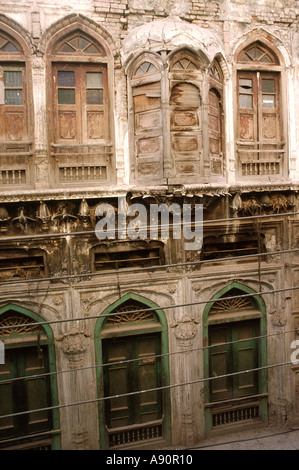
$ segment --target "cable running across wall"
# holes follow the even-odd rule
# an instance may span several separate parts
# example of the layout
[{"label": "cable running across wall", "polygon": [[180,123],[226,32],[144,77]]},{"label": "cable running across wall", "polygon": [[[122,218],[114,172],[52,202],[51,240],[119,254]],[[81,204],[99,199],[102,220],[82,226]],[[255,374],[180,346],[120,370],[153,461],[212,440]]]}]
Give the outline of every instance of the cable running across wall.
[{"label": "cable running across wall", "polygon": [[283,362],[274,364],[236,372],[210,377],[169,385],[164,385],[164,386],[146,389],[115,395],[86,400],[65,404],[58,405],[14,413],[9,414],[0,416],[0,420],[5,419],[11,417],[24,415],[44,411],[48,411],[63,408],[85,404],[97,403],[111,399],[133,396],[140,394],[175,388],[183,386],[192,385],[208,381],[215,380],[227,377],[230,377],[251,372],[253,372],[270,369],[287,365],[293,364],[291,360],[286,362]]},{"label": "cable running across wall", "polygon": [[[116,361],[112,361],[108,363],[101,364],[97,364],[92,366],[78,367],[74,370],[75,369],[68,369],[32,375],[30,375],[30,379],[33,379],[73,372],[94,369],[103,368],[109,366],[120,365],[132,363],[140,361],[145,357],[139,357],[137,358]],[[217,344],[217,348],[218,347],[245,342],[249,340],[263,339],[275,336],[280,336],[286,334],[297,332],[297,328],[286,331],[256,336],[239,340],[231,341],[226,342]],[[215,345],[209,345],[196,348],[188,349],[181,351],[176,351],[167,353],[151,355],[146,356],[147,359],[160,358],[169,357],[181,354],[190,353],[206,350],[215,347]],[[9,383],[25,379],[29,376],[23,376],[10,379],[2,380],[1,379],[0,384]]]}]

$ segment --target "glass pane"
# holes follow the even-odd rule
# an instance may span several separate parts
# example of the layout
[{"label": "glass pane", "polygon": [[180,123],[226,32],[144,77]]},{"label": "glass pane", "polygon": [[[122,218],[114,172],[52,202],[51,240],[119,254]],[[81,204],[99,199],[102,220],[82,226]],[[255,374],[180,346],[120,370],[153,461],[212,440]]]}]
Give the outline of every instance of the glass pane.
[{"label": "glass pane", "polygon": [[58,71],[57,81],[58,83],[58,87],[74,87],[75,85],[75,72],[73,71]]},{"label": "glass pane", "polygon": [[58,92],[58,103],[61,104],[75,104],[75,90],[73,89],[59,89]]},{"label": "glass pane", "polygon": [[243,93],[252,93],[252,80],[250,79],[246,79],[240,78],[239,81],[239,91]]},{"label": "glass pane", "polygon": [[98,51],[96,47],[92,44],[83,51],[86,53],[91,53],[89,54],[95,53],[99,52]]},{"label": "glass pane", "polygon": [[79,47],[79,37],[77,36],[75,37],[69,41],[68,41],[74,48],[78,49]]},{"label": "glass pane", "polygon": [[102,88],[103,84],[103,74],[100,72],[87,72],[86,75],[86,84],[87,88]]},{"label": "glass pane", "polygon": [[11,42],[7,42],[1,49],[2,52],[18,52],[18,50]]},{"label": "glass pane", "polygon": [[14,106],[18,106],[23,104],[23,101],[22,90],[5,89],[5,104],[8,105]]},{"label": "glass pane", "polygon": [[22,88],[22,72],[20,71],[5,71],[4,74],[4,83],[5,87],[16,88],[16,87],[21,88]]},{"label": "glass pane", "polygon": [[98,90],[94,90],[88,89],[86,92],[86,100],[87,104],[103,104],[103,90],[99,89]]},{"label": "glass pane", "polygon": [[246,95],[240,94],[239,99],[239,108],[244,109],[252,109],[253,107],[253,99],[252,95]]},{"label": "glass pane", "polygon": [[66,44],[68,43],[64,44],[60,50],[60,52],[74,53],[76,50],[68,44]]},{"label": "glass pane", "polygon": [[90,41],[87,41],[85,38],[81,37],[79,39],[79,48],[82,50],[86,48],[90,43]]},{"label": "glass pane", "polygon": [[260,60],[260,62],[268,63],[272,63],[273,62],[271,58],[268,54],[264,54],[264,55]]},{"label": "glass pane", "polygon": [[275,80],[273,79],[262,79],[262,92],[265,93],[274,93],[275,91]]},{"label": "glass pane", "polygon": [[263,104],[263,108],[275,108],[275,95],[263,95],[262,100]]}]

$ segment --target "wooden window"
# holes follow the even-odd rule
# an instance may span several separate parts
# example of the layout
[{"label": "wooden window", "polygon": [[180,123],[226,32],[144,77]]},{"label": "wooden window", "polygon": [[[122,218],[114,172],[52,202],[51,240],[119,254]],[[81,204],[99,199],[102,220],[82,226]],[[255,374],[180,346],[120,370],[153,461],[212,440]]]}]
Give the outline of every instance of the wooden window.
[{"label": "wooden window", "polygon": [[5,250],[0,250],[0,280],[8,280],[15,277],[28,279],[35,278],[44,277],[46,272],[44,255],[41,250],[31,250],[27,251],[23,250],[12,250],[9,249]]},{"label": "wooden window", "polygon": [[[258,367],[258,340],[253,338],[258,336],[259,328],[259,320],[251,320],[228,324],[212,325],[209,328],[209,344],[211,347],[209,351],[210,357],[210,377],[215,377],[218,375],[232,374],[246,370],[254,369]],[[210,398],[211,402],[248,396],[258,393],[258,374],[256,370],[245,374],[238,374],[220,378],[211,381],[210,390]]]},{"label": "wooden window", "polygon": [[27,112],[26,108],[27,104],[25,81],[25,70],[24,66],[16,65],[2,65],[2,74],[0,74],[0,117],[2,124],[0,127],[0,142],[19,142],[26,139],[27,135]]},{"label": "wooden window", "polygon": [[52,77],[54,93],[53,96],[53,120],[55,139],[55,143],[71,143],[73,144],[94,143],[105,140],[109,137],[109,130],[107,84],[107,73],[105,66],[78,64],[54,64]]},{"label": "wooden window", "polygon": [[[105,396],[121,395],[140,390],[153,389],[157,388],[161,386],[161,359],[155,355],[160,354],[160,333],[109,339],[103,340],[103,345],[104,363],[112,365],[105,366],[104,373]],[[158,390],[106,400],[106,423],[109,428],[117,428],[138,425],[156,421],[162,418],[162,392]],[[119,364],[119,361],[132,361],[127,363]]]},{"label": "wooden window", "polygon": [[164,259],[163,246],[158,242],[145,243],[133,242],[131,243],[119,244],[118,246],[102,247],[97,247],[93,250],[94,270],[96,271],[123,268],[139,267],[146,267],[159,265],[163,264]]},{"label": "wooden window", "polygon": [[282,125],[280,103],[280,74],[277,70],[278,60],[274,54],[259,43],[254,43],[239,54],[238,61],[237,88],[238,92],[237,99],[238,114],[237,127],[237,146],[240,158],[242,176],[277,175],[281,174],[282,166],[282,159],[284,152],[284,143],[282,137]]},{"label": "wooden window", "polygon": [[[47,348],[35,346],[15,349],[7,349],[5,355],[5,364],[0,365],[0,392],[1,396],[0,405],[0,415],[5,415],[45,408],[51,405],[49,382],[49,376],[37,378],[31,376],[48,373],[48,361]],[[15,437],[27,436],[33,433],[48,431],[52,429],[51,412],[47,410],[41,410],[41,411],[0,419],[0,447],[1,445],[1,439],[5,439]],[[13,380],[19,377],[23,378],[19,380]]]}]

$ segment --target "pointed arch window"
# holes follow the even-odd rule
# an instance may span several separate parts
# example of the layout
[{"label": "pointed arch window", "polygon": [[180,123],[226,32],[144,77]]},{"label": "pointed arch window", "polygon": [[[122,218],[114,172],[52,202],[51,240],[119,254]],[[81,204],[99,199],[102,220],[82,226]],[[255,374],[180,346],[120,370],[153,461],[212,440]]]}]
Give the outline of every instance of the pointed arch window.
[{"label": "pointed arch window", "polygon": [[107,45],[95,34],[88,34],[79,29],[60,39],[49,48],[49,55],[52,81],[48,96],[51,111],[50,130],[52,155],[56,159],[52,161],[55,166],[55,184],[66,186],[75,183],[93,185],[110,181],[116,176],[112,172],[111,117],[110,103],[111,99],[108,82],[108,69],[110,65]]},{"label": "pointed arch window", "polygon": [[[122,299],[106,309],[96,328],[96,339],[101,338],[101,346],[102,356],[98,355],[97,361],[102,361],[105,365],[104,369],[99,368],[99,381],[103,383],[104,396],[118,396],[105,401],[105,412],[101,419],[106,423],[104,427],[100,425],[102,448],[113,448],[130,444],[135,444],[143,440],[148,441],[159,438],[169,439],[169,394],[161,390],[162,385],[168,383],[168,358],[160,355],[167,351],[167,330],[165,326],[164,314],[152,303],[134,294],[127,294]],[[134,393],[143,390],[142,394]]]},{"label": "pointed arch window", "polygon": [[237,106],[238,110],[237,129],[237,147],[239,158],[238,164],[240,176],[268,176],[273,179],[282,176],[284,167],[285,144],[284,139],[282,118],[283,116],[280,85],[281,79],[281,67],[277,55],[269,48],[258,41],[243,49],[237,56]]},{"label": "pointed arch window", "polygon": [[21,307],[11,305],[0,309],[0,338],[5,344],[5,359],[4,364],[0,364],[0,448],[8,449],[12,446],[22,449],[48,449],[59,448],[59,418],[57,412],[47,408],[57,404],[57,390],[55,378],[50,378],[49,372],[53,371],[55,362],[52,330],[47,326],[39,325],[41,318]]},{"label": "pointed arch window", "polygon": [[25,42],[16,34],[15,38],[2,29],[0,32],[0,123],[0,185],[3,187],[28,186],[33,184],[32,173],[33,169],[32,150],[33,131],[32,120],[32,92],[30,72],[29,51]]},{"label": "pointed arch window", "polygon": [[266,418],[267,401],[266,396],[267,387],[266,374],[262,367],[267,363],[265,334],[266,330],[266,319],[263,304],[260,298],[253,295],[253,290],[234,283],[214,297],[214,302],[206,306],[204,314],[206,325],[204,333],[206,343],[210,346],[205,350],[204,357],[206,377],[214,378],[205,385],[206,391],[206,400],[209,404],[206,409],[206,421],[207,431],[218,426],[243,421],[251,421],[258,417]]}]

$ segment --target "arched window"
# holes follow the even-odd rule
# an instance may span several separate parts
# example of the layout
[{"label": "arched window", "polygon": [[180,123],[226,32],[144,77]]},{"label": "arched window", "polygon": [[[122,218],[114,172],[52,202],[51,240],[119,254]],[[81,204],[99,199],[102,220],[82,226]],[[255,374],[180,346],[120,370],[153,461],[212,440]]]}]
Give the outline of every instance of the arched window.
[{"label": "arched window", "polygon": [[28,73],[28,51],[25,45],[5,32],[0,30],[0,119],[1,123],[0,130],[0,183],[3,187],[19,185],[24,186],[33,183],[31,171],[33,166],[32,157],[32,132],[31,121],[32,104],[30,91],[30,81]]},{"label": "arched window", "polygon": [[55,375],[49,375],[55,366],[55,360],[52,329],[47,325],[37,325],[42,319],[26,309],[12,304],[0,309],[0,338],[5,346],[5,353],[4,364],[0,364],[0,448],[7,449],[12,447],[22,449],[54,449],[59,447],[59,419],[58,410],[47,409],[57,405],[57,391]]},{"label": "arched window", "polygon": [[239,158],[238,164],[239,168],[239,176],[268,176],[273,178],[283,175],[284,155],[285,150],[282,121],[282,109],[280,84],[281,80],[281,68],[279,60],[275,53],[261,42],[256,41],[240,51],[237,55],[237,106],[238,110],[237,127],[237,147]]},{"label": "arched window", "polygon": [[[101,448],[115,448],[159,438],[168,441],[170,432],[169,413],[169,395],[167,391],[161,390],[162,385],[167,385],[169,380],[168,359],[164,354],[168,351],[167,329],[163,312],[153,303],[135,294],[128,294],[104,311],[96,326],[95,333],[97,364],[106,364],[103,368],[98,368],[98,379],[105,394],[100,397],[117,397],[104,400],[104,406],[100,408],[100,424]],[[140,393],[135,392],[148,389],[152,391]]]},{"label": "arched window", "polygon": [[267,401],[266,396],[267,386],[266,373],[263,367],[267,364],[266,353],[266,322],[264,305],[260,297],[254,295],[254,291],[235,282],[218,293],[207,305],[204,312],[204,343],[208,346],[204,352],[205,376],[211,378],[205,384],[206,418],[206,432],[219,426],[246,421],[251,421],[258,418],[266,419],[267,413]]},{"label": "arched window", "polygon": [[56,184],[67,185],[75,183],[94,185],[100,183],[106,183],[115,177],[112,167],[111,124],[110,96],[108,80],[108,71],[110,60],[107,51],[98,35],[77,29],[61,38],[61,32],[57,41],[52,40],[48,48],[48,58],[52,81],[48,96],[49,107],[51,111],[50,120],[51,151],[52,153]]}]

